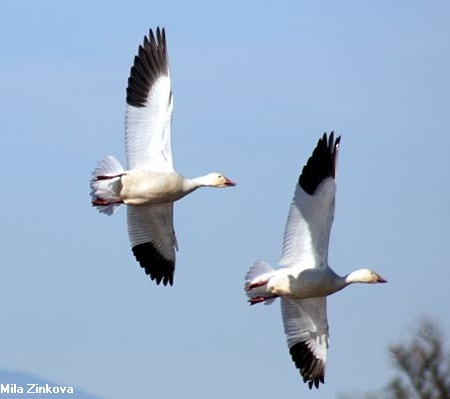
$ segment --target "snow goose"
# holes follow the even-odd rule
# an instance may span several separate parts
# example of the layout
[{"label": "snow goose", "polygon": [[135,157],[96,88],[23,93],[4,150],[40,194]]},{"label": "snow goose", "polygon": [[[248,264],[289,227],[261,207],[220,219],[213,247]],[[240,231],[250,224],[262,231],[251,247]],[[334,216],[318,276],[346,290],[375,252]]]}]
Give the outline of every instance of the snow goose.
[{"label": "snow goose", "polygon": [[310,389],[313,385],[317,388],[324,379],[328,341],[328,326],[326,312],[326,297],[342,289],[352,283],[384,283],[388,281],[369,269],[359,269],[343,277],[338,276],[328,265],[328,247],[330,231],[334,215],[336,183],[336,170],[340,137],[335,139],[332,131],[327,141],[327,134],[323,135],[302,171],[298,181],[285,228],[282,257],[278,264],[282,267],[276,270],[261,260],[251,267],[246,276],[245,290],[251,305],[262,302],[270,305],[277,297],[281,297],[281,310],[285,333],[291,357]]},{"label": "snow goose", "polygon": [[121,204],[127,205],[128,232],[133,253],[147,275],[158,284],[162,281],[164,285],[172,285],[175,266],[175,252],[177,242],[173,226],[173,202],[185,196],[200,187],[226,187],[235,186],[234,182],[219,173],[212,173],[198,178],[190,179],[181,176],[173,169],[171,145],[171,120],[173,105],[165,31],[157,28],[156,35],[150,29],[149,38],[145,37],[131,68],[127,86],[125,129],[125,142],[128,170],[124,170],[120,163],[112,156],[104,157],[94,171],[90,184],[91,190],[92,204],[101,212],[111,216]]}]

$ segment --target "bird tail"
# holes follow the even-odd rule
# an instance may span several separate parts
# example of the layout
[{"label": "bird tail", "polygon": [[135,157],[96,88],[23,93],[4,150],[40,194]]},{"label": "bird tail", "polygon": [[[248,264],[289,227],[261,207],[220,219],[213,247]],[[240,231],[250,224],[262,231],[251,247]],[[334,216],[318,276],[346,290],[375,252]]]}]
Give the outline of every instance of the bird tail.
[{"label": "bird tail", "polygon": [[113,214],[123,202],[120,196],[121,184],[121,177],[124,173],[124,170],[122,166],[116,158],[112,156],[107,156],[102,159],[92,173],[92,178],[90,182],[91,193],[91,201],[93,206],[96,206],[99,212],[109,215]]},{"label": "bird tail", "polygon": [[263,261],[256,261],[250,268],[245,277],[245,288],[246,294],[251,305],[258,303],[263,302],[267,305],[271,304],[277,297],[267,291],[267,284],[270,279],[275,273],[275,269],[267,263]]}]

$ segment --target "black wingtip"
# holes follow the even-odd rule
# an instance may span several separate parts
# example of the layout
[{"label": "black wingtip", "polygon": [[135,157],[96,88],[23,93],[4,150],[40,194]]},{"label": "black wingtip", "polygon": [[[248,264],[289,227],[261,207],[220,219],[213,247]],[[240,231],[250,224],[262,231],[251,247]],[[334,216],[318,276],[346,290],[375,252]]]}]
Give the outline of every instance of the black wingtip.
[{"label": "black wingtip", "polygon": [[126,91],[127,95],[126,98],[127,104],[137,107],[144,107],[150,90],[152,86],[159,77],[164,75],[168,76],[169,72],[169,65],[166,38],[165,29],[156,28],[156,36],[150,28],[149,35],[144,37],[143,44],[139,46],[138,53],[134,59],[134,63],[130,70],[130,75],[128,79],[128,86]]},{"label": "black wingtip", "polygon": [[162,282],[164,286],[168,285],[173,286],[173,281],[175,266],[175,262],[164,258],[157,250],[151,242],[141,244],[137,245],[132,248],[132,251],[136,259],[147,275],[159,285]]},{"label": "black wingtip", "polygon": [[317,188],[323,180],[329,177],[335,178],[337,165],[338,152],[341,136],[334,139],[334,132],[332,131],[327,139],[326,132],[319,140],[311,156],[302,170],[298,183],[306,193],[313,195]]},{"label": "black wingtip", "polygon": [[318,390],[320,383],[324,384],[325,365],[323,361],[315,357],[305,342],[298,342],[290,348],[291,357],[303,378],[303,382],[308,384],[310,390],[313,386]]}]

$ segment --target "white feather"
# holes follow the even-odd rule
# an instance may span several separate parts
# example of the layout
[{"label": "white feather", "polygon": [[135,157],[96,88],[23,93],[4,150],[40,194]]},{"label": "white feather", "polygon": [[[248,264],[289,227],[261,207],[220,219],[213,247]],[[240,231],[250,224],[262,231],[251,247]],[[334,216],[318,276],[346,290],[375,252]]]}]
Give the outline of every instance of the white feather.
[{"label": "white feather", "polygon": [[[97,198],[101,198],[113,202],[120,201],[120,191],[121,187],[120,180],[120,175],[125,171],[120,163],[114,156],[108,155],[102,159],[92,173],[93,178],[90,183],[91,191],[91,200],[93,201]],[[117,211],[121,203],[114,203],[104,206],[97,206],[98,212],[110,215]],[[95,179],[100,176],[118,176],[113,178],[104,180],[97,180]]]},{"label": "white feather", "polygon": [[295,266],[301,269],[317,267],[322,266],[327,264],[327,257],[329,237],[334,214],[336,185],[334,179],[328,178],[323,181],[313,196],[307,194],[297,183],[295,191],[294,198],[291,204],[285,229],[283,244],[283,252],[281,260],[279,262],[280,266],[290,267]]},{"label": "white feather", "polygon": [[127,206],[128,232],[132,248],[133,247],[150,241],[160,253],[168,260],[175,261],[175,250],[179,250],[173,226],[173,203],[169,203],[140,207]]},{"label": "white feather", "polygon": [[152,87],[149,93],[144,107],[136,107],[128,104],[126,109],[125,130],[125,138],[128,169],[146,168],[155,171],[173,172],[173,166],[171,144],[171,118],[173,107],[170,78],[163,75],[158,78]]}]

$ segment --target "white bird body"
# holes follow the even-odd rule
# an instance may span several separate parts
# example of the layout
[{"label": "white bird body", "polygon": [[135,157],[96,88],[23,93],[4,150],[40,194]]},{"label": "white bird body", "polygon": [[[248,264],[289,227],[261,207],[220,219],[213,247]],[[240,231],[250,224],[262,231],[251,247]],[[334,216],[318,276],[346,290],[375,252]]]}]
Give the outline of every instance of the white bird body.
[{"label": "white bird body", "polygon": [[335,210],[336,176],[337,159],[340,137],[335,140],[332,132],[328,141],[326,134],[320,139],[312,155],[304,167],[297,183],[293,200],[291,204],[284,234],[282,259],[278,262],[281,268],[276,270],[263,261],[256,262],[250,269],[246,276],[245,290],[251,304],[261,303],[270,304],[277,298],[281,297],[281,308],[285,334],[292,359],[310,388],[319,386],[320,382],[324,383],[324,379],[329,332],[326,311],[326,297],[341,290],[352,283],[382,283],[387,281],[369,269],[359,269],[343,277],[336,274],[328,265],[328,248],[330,232]]},{"label": "white bird body", "polygon": [[338,275],[327,265],[319,269],[313,268],[306,269],[294,268],[281,268],[275,271],[270,277],[264,287],[265,294],[278,296],[282,296],[293,299],[301,299],[318,297],[331,295],[341,290],[351,283],[371,283],[378,282],[380,276],[374,274],[374,272],[368,269],[358,269],[343,277]]},{"label": "white bird body", "polygon": [[120,191],[120,196],[125,204],[137,206],[142,205],[151,205],[171,202],[175,202],[196,189],[201,186],[194,180],[187,179],[175,172],[160,172],[148,170],[137,169],[125,173],[121,178],[122,187]]},{"label": "white bird body", "polygon": [[266,290],[269,294],[277,296],[282,296],[293,299],[302,299],[330,295],[340,290],[345,287],[345,280],[338,276],[333,270],[327,266],[321,269],[307,269],[301,270],[298,268],[286,268],[278,269],[274,276],[267,282]]},{"label": "white bird body", "polygon": [[125,204],[137,206],[142,205],[149,205],[173,202],[181,198],[189,192],[184,190],[183,178],[175,172],[170,173],[139,169],[135,169],[125,173],[121,178],[121,183],[122,187],[120,191],[120,196]]},{"label": "white bird body", "polygon": [[127,89],[127,105],[125,119],[125,143],[128,168],[126,171],[113,155],[103,158],[94,172],[90,184],[91,188],[92,204],[101,212],[111,216],[121,204],[127,205],[128,232],[133,252],[137,260],[152,280],[172,285],[175,265],[175,253],[177,242],[173,226],[173,203],[198,188],[207,186],[220,188],[233,186],[236,184],[218,172],[192,179],[187,179],[176,172],[173,167],[171,143],[171,123],[173,104],[165,30],[157,28],[156,37],[150,29],[149,38],[145,37],[132,66]]}]

